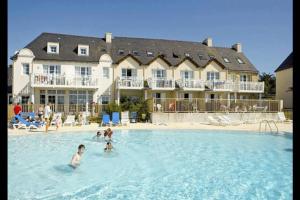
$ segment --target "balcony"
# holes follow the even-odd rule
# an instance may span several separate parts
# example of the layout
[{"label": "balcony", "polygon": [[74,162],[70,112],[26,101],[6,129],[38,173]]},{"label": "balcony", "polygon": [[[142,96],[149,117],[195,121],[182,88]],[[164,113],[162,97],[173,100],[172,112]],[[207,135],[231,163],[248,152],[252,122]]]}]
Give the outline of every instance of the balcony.
[{"label": "balcony", "polygon": [[231,81],[226,81],[214,80],[212,81],[206,81],[205,84],[210,90],[215,91],[234,91],[234,83]]},{"label": "balcony", "polygon": [[205,82],[200,80],[196,80],[190,79],[192,80],[184,79],[180,79],[176,81],[180,88],[187,91],[204,91],[205,89]]},{"label": "balcony", "polygon": [[144,83],[143,79],[139,79],[135,77],[121,77],[123,78],[118,77],[117,80],[117,89],[140,89],[144,88]]},{"label": "balcony", "polygon": [[94,89],[98,88],[98,78],[97,78],[90,76],[82,76],[78,77],[62,75],[46,74],[33,74],[31,77],[31,86],[34,87],[53,88],[53,87],[60,88],[79,88]]},{"label": "balcony", "polygon": [[153,90],[174,90],[175,88],[175,81],[172,79],[151,79],[151,78],[147,81],[150,89],[151,88]]},{"label": "balcony", "polygon": [[239,82],[237,83],[236,84],[236,88],[237,92],[241,92],[256,93],[263,93],[264,91],[264,82]]}]

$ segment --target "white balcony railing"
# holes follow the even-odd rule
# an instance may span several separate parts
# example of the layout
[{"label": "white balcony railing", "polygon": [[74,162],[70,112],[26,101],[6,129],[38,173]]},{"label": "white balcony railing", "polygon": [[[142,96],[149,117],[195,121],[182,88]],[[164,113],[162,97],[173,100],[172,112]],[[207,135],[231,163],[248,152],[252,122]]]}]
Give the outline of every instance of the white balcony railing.
[{"label": "white balcony railing", "polygon": [[190,90],[203,91],[205,88],[205,82],[201,80],[197,80],[191,79],[192,80],[186,79],[180,79],[176,81],[180,88],[182,88],[184,90]]},{"label": "white balcony railing", "polygon": [[151,78],[147,80],[149,87],[150,88],[154,90],[174,90],[175,88],[175,81],[172,79],[156,79],[158,78],[154,79]]},{"label": "white balcony railing", "polygon": [[254,92],[263,93],[264,91],[264,82],[240,82],[236,84],[236,90],[239,92]]},{"label": "white balcony railing", "polygon": [[46,74],[33,74],[31,77],[31,83],[32,87],[54,87],[52,86],[61,87],[66,87],[73,88],[71,87],[80,88],[97,88],[98,86],[98,78],[90,76],[82,76],[78,77],[62,75]]},{"label": "white balcony railing", "polygon": [[144,86],[144,81],[143,79],[139,79],[135,77],[118,77],[117,80],[117,88],[120,89],[142,89]]},{"label": "white balcony railing", "polygon": [[230,81],[222,81],[218,80],[215,80],[211,81],[206,81],[205,84],[208,88],[214,91],[233,91],[235,87],[234,86],[234,82]]}]

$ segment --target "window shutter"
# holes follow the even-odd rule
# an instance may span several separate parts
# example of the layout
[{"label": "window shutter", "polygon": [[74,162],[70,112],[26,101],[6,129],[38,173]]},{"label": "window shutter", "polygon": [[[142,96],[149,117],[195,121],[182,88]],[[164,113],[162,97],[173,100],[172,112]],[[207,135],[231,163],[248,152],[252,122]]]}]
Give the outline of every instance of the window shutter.
[{"label": "window shutter", "polygon": [[210,80],[210,72],[207,72],[207,80]]},{"label": "window shutter", "polygon": [[166,70],[162,70],[162,77],[165,78],[166,76]]},{"label": "window shutter", "polygon": [[76,76],[80,76],[80,67],[75,67],[75,74]]},{"label": "window shutter", "polygon": [[182,78],[184,80],[185,79],[184,75],[184,71],[180,71],[181,80]]},{"label": "window shutter", "polygon": [[216,72],[215,75],[215,79],[219,80],[219,72]]},{"label": "window shutter", "polygon": [[156,78],[156,70],[152,69],[152,78]]},{"label": "window shutter", "polygon": [[192,71],[190,71],[190,79],[194,79],[194,72]]},{"label": "window shutter", "polygon": [[44,65],[43,68],[43,72],[44,74],[48,74],[48,65]]},{"label": "window shutter", "polygon": [[91,73],[91,67],[87,67],[87,75],[89,75],[90,77]]}]

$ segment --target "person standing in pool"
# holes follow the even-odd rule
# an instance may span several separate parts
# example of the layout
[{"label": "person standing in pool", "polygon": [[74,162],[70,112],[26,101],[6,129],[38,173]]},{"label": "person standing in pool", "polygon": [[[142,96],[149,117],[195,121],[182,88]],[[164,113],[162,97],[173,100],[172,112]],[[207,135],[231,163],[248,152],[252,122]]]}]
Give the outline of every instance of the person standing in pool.
[{"label": "person standing in pool", "polygon": [[78,151],[73,155],[70,165],[74,168],[75,168],[80,165],[80,161],[83,153],[84,153],[85,147],[83,144],[80,144],[78,148]]},{"label": "person standing in pool", "polygon": [[93,139],[97,139],[97,141],[100,139],[102,134],[100,130],[98,130],[96,134],[93,138]]},{"label": "person standing in pool", "polygon": [[107,130],[108,134],[108,137],[111,141],[111,139],[113,132],[109,127]]},{"label": "person standing in pool", "polygon": [[104,149],[105,152],[110,152],[111,151],[113,147],[111,143],[112,142],[108,142],[107,141],[106,146]]}]

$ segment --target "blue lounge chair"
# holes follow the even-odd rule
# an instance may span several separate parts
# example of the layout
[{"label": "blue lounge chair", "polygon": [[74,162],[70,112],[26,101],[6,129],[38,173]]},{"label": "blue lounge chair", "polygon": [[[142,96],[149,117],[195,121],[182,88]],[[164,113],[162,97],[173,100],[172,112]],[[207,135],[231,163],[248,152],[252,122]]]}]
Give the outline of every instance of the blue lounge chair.
[{"label": "blue lounge chair", "polygon": [[102,121],[101,126],[106,125],[104,126],[109,125],[110,125],[110,116],[107,114],[103,114],[102,119]]},{"label": "blue lounge chair", "polygon": [[136,123],[137,121],[137,112],[131,112],[130,115],[130,123]]},{"label": "blue lounge chair", "polygon": [[22,118],[21,116],[17,115],[15,117],[19,122],[20,123],[16,124],[13,125],[15,129],[17,124],[18,126],[18,128],[25,128],[31,130],[33,128],[37,129],[38,127],[42,126],[42,123],[34,122],[29,122]]},{"label": "blue lounge chair", "polygon": [[112,115],[112,125],[120,125],[120,116],[119,112],[113,112]]}]

